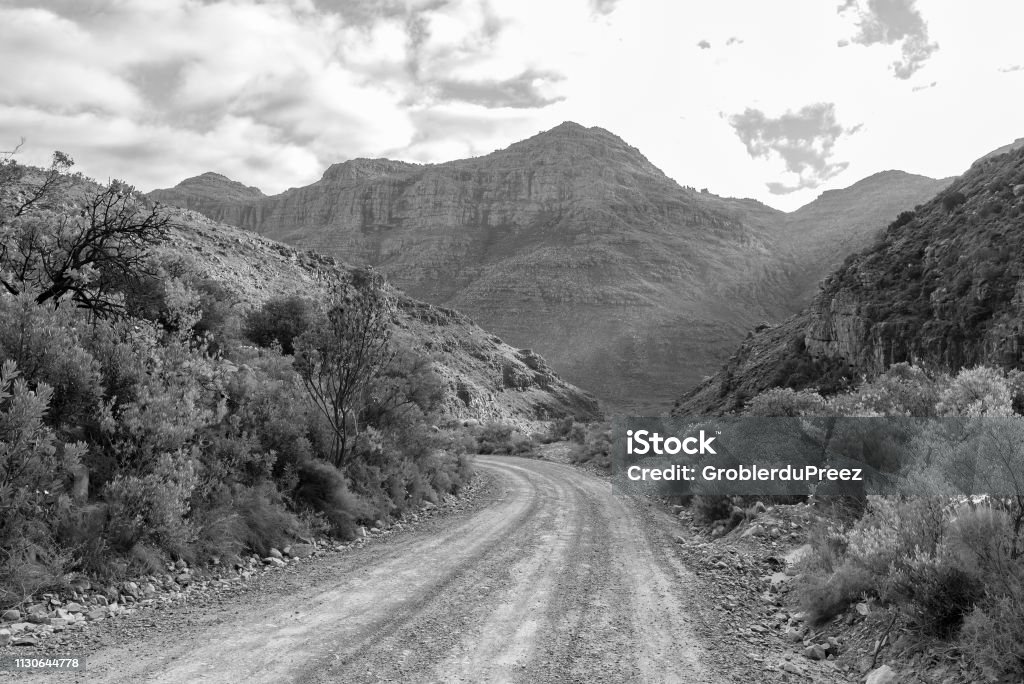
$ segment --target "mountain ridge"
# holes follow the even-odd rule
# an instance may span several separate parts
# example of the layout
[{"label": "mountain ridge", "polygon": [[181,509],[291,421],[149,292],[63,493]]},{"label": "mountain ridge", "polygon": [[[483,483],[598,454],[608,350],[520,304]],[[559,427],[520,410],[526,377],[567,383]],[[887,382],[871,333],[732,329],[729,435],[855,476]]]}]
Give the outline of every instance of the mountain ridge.
[{"label": "mountain ridge", "polygon": [[[333,254],[351,263],[373,265],[413,297],[463,311],[515,345],[538,349],[563,376],[626,411],[666,411],[681,384],[694,383],[720,365],[749,328],[760,322],[779,320],[799,309],[797,300],[825,273],[808,265],[819,258],[800,236],[779,227],[786,214],[754,200],[726,198],[679,185],[655,166],[637,149],[603,128],[566,123],[480,157],[423,165],[387,160],[351,160],[330,166],[320,181],[266,198],[216,201],[175,190],[150,192],[151,199],[187,206],[216,219],[301,247]],[[861,241],[892,217],[883,212],[855,230]],[[914,188],[891,204],[912,206],[932,189]]]}]

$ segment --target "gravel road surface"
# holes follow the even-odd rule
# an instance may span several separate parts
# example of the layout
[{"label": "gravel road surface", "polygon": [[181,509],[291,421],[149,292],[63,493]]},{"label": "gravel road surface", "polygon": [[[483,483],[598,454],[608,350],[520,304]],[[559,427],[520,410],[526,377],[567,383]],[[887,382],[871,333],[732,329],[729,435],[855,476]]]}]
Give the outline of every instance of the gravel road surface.
[{"label": "gravel road surface", "polygon": [[475,465],[491,482],[489,500],[468,513],[440,519],[414,532],[398,534],[356,552],[325,557],[267,591],[213,607],[201,618],[90,654],[86,682],[225,682],[523,682],[533,684],[549,682],[656,682],[707,683],[733,680],[717,672],[695,633],[695,616],[702,601],[696,580],[676,556],[671,518],[656,506],[612,494],[609,482],[564,464],[510,457],[479,456]]}]

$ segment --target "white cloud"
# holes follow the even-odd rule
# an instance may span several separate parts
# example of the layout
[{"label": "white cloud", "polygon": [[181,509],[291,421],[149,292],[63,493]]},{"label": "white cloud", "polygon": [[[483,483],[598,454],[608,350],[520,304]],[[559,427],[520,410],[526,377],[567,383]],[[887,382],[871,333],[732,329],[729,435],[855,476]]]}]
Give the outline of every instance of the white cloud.
[{"label": "white cloud", "polygon": [[[839,14],[838,1],[681,3],[670,0],[517,0],[161,0],[7,0],[0,14],[0,149],[26,137],[25,160],[42,163],[54,148],[71,151],[91,176],[122,176],[144,187],[170,186],[186,176],[214,169],[270,193],[316,180],[328,164],[357,156],[390,156],[423,163],[485,153],[567,120],[604,127],[623,137],[679,182],[794,209],[826,188],[844,186],[886,167],[942,176],[957,172],[986,151],[1021,136],[1016,99],[1020,59],[1014,27],[1024,24],[1024,3],[949,3],[936,0],[851,0]],[[752,152],[729,121],[750,109],[771,120],[815,103],[827,103],[842,130],[862,126],[856,135],[818,139],[815,159],[794,170],[795,147],[776,142],[775,151],[790,149],[790,156]],[[768,186],[794,180],[798,191],[774,196]]]}]

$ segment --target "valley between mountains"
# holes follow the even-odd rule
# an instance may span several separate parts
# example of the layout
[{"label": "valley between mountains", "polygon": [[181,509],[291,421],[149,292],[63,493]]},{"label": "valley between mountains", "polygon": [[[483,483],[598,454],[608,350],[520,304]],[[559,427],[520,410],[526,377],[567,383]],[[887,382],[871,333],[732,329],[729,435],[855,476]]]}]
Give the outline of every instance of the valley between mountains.
[{"label": "valley between mountains", "polygon": [[892,170],[878,173],[843,190],[829,191],[796,212],[784,213],[751,199],[725,198],[676,183],[636,149],[608,130],[567,122],[483,157],[426,165],[382,159],[354,159],[330,166],[317,183],[270,196],[213,172],[190,178],[169,189],[152,191],[148,197],[302,248],[328,254],[355,266],[372,265],[411,297],[458,310],[511,344],[536,350],[564,378],[622,412],[661,414],[680,393],[717,369],[754,325],[782,320],[808,304],[820,280],[849,253],[864,247],[897,213],[932,197],[949,182]]}]

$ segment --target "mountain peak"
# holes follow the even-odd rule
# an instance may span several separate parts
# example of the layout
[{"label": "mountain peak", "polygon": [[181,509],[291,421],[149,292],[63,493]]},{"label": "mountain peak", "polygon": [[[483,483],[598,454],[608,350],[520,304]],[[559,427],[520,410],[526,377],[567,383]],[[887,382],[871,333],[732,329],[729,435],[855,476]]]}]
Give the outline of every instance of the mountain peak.
[{"label": "mountain peak", "polygon": [[483,158],[522,156],[540,160],[550,164],[573,165],[597,163],[657,176],[664,177],[663,172],[652,164],[640,151],[606,129],[595,126],[589,128],[574,122],[568,121],[516,143]]},{"label": "mountain peak", "polygon": [[566,121],[548,130],[541,132],[524,141],[536,140],[567,139],[602,141],[608,143],[629,147],[620,137],[603,128],[595,126],[589,128],[572,121]]},{"label": "mountain peak", "polygon": [[322,177],[322,181],[364,180],[407,171],[421,167],[417,164],[381,158],[374,159],[366,158],[357,158],[333,164],[327,168]]},{"label": "mountain peak", "polygon": [[151,194],[155,199],[170,204],[185,206],[187,197],[200,197],[213,200],[232,201],[243,201],[261,198],[265,197],[264,193],[258,188],[235,181],[222,174],[210,171],[183,180],[172,188],[155,190]]}]

